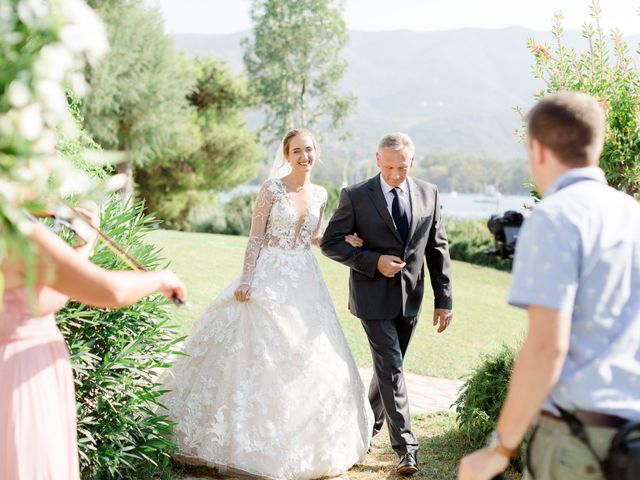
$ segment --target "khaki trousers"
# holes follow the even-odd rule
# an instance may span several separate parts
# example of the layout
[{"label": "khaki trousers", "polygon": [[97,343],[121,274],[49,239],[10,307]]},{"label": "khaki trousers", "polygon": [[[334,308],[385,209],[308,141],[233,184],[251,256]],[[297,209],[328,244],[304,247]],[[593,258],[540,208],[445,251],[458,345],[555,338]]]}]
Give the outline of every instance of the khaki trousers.
[{"label": "khaki trousers", "polygon": [[[525,470],[524,480],[604,480],[598,461],[593,454],[583,442],[571,434],[568,426],[562,421],[543,416],[539,416],[538,427],[533,437],[529,448],[530,458],[528,463],[533,471]],[[604,459],[608,452],[611,440],[616,430],[612,428],[586,426],[586,430],[592,446],[600,459]]]}]

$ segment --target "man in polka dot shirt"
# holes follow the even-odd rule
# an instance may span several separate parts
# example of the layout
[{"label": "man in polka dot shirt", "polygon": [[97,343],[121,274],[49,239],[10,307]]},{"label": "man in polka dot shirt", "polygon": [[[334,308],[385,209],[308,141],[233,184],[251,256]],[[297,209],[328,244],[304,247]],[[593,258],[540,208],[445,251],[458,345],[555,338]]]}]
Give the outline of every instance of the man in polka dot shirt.
[{"label": "man in polka dot shirt", "polygon": [[[543,197],[523,224],[517,244],[509,303],[528,310],[529,322],[528,334],[515,362],[507,398],[489,446],[463,458],[458,476],[460,480],[490,479],[504,470],[536,415],[540,413],[530,447],[529,465],[524,478],[537,480],[569,478],[604,479],[598,460],[606,457],[612,436],[626,420],[640,420],[640,203],[631,197],[608,186],[597,162],[604,143],[605,113],[593,98],[577,92],[561,92],[542,99],[529,113],[526,143],[533,180]],[[573,413],[584,425],[596,456],[583,442],[572,436],[555,405]]]}]

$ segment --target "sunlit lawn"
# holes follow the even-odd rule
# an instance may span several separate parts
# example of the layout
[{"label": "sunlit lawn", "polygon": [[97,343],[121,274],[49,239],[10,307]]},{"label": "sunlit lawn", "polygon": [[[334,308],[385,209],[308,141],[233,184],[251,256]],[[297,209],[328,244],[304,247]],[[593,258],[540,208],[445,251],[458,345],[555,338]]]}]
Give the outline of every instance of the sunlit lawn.
[{"label": "sunlit lawn", "polygon": [[[506,300],[510,275],[504,272],[453,261],[454,313],[454,322],[444,334],[437,334],[432,326],[432,300],[430,293],[425,297],[422,317],[405,362],[406,369],[415,373],[452,378],[462,377],[474,367],[482,354],[495,351],[503,343],[514,345],[521,339],[525,326],[525,316],[522,311],[506,305]],[[158,230],[149,235],[150,240],[163,249],[165,257],[171,261],[171,266],[187,284],[191,308],[174,309],[176,320],[187,334],[192,324],[208,304],[240,273],[246,238],[230,236]],[[371,366],[371,359],[367,341],[359,320],[351,315],[347,310],[348,288],[348,268],[326,258],[317,250],[316,255],[353,353],[359,366]]]}]

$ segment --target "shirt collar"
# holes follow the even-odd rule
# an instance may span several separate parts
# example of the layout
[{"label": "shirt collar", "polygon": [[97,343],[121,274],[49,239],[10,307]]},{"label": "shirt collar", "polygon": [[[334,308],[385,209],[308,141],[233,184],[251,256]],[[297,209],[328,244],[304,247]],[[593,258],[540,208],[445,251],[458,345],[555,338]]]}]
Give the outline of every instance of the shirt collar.
[{"label": "shirt collar", "polygon": [[574,183],[584,180],[594,180],[605,184],[607,183],[603,171],[598,167],[584,167],[580,168],[572,168],[562,174],[553,181],[549,186],[544,196],[546,197]]},{"label": "shirt collar", "polygon": [[398,188],[404,193],[402,194],[406,194],[408,191],[407,179],[406,179],[397,187],[393,187],[387,184],[383,178],[382,175],[379,175],[381,188],[385,194],[390,193],[394,188]]}]

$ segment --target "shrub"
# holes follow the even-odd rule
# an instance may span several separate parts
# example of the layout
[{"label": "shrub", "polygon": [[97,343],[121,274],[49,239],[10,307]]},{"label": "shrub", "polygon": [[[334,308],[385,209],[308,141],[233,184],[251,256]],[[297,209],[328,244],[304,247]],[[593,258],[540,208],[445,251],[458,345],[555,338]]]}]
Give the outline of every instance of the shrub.
[{"label": "shrub", "polygon": [[592,0],[589,14],[592,20],[584,23],[582,33],[586,49],[580,52],[563,44],[562,12],[557,12],[554,17],[553,33],[556,45],[541,44],[530,38],[528,45],[535,59],[533,69],[534,77],[542,79],[546,86],[536,97],[563,90],[583,91],[598,99],[607,113],[607,125],[604,148],[600,160],[600,166],[604,171],[608,182],[614,187],[640,198],[640,93],[640,73],[632,54],[619,29],[613,29],[608,36],[600,25],[602,11],[598,1]]},{"label": "shrub", "polygon": [[466,434],[469,442],[475,449],[483,446],[488,435],[494,428],[507,393],[508,385],[515,356],[515,350],[511,347],[503,345],[502,349],[492,356],[487,355],[461,388],[460,393],[455,403],[456,418],[461,431]]},{"label": "shrub", "polygon": [[[94,479],[113,478],[144,478],[144,471],[168,465],[168,454],[174,446],[168,439],[172,425],[164,414],[155,413],[161,391],[156,380],[158,371],[169,366],[165,360],[179,340],[169,321],[169,315],[165,308],[166,300],[160,295],[150,296],[131,306],[118,309],[102,309],[71,302],[57,316],[60,328],[68,343],[75,379],[78,420],[78,432],[82,477]],[[114,199],[107,205],[102,215],[102,229],[148,269],[156,269],[163,262],[157,248],[144,242],[144,236],[152,223],[152,218],[143,215],[143,204],[125,205]],[[127,268],[122,261],[100,242],[92,259],[98,265],[111,270]]]},{"label": "shrub", "polygon": [[195,231],[200,232],[247,236],[250,232],[254,204],[256,199],[257,193],[250,193],[235,197],[227,203],[218,203],[213,206],[208,214],[205,218],[195,222],[192,228]]},{"label": "shrub", "polygon": [[495,268],[499,270],[510,271],[512,266],[512,260],[508,259],[501,259],[491,255],[488,255],[484,252],[494,247],[494,241],[492,236],[488,230],[485,222],[476,220],[445,219],[445,228],[449,242],[449,251],[452,259]]}]

